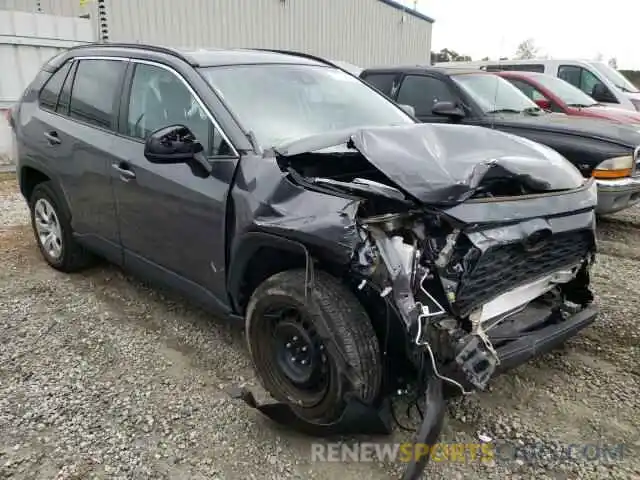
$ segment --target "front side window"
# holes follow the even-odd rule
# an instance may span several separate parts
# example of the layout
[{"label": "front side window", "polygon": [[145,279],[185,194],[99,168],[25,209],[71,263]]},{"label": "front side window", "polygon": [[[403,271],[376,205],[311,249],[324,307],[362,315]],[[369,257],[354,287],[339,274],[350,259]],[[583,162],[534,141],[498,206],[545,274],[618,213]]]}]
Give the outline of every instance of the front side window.
[{"label": "front side window", "polygon": [[403,81],[398,94],[398,103],[413,106],[417,116],[428,116],[432,115],[433,106],[438,103],[443,101],[457,103],[457,99],[449,87],[444,81],[434,77],[426,76],[409,75]]},{"label": "front side window", "polygon": [[482,74],[462,74],[452,76],[453,80],[472,98],[485,113],[520,113],[526,110],[539,110],[538,106],[517,88],[509,82],[497,75],[481,73]]},{"label": "front side window", "polygon": [[125,62],[116,60],[81,60],[77,69],[71,95],[70,108],[70,117],[102,128],[109,129],[113,127],[116,108],[116,100],[120,98],[121,82],[126,66]]},{"label": "front side window", "polygon": [[68,61],[51,76],[40,92],[39,101],[41,107],[51,110],[55,110],[57,105],[59,96],[66,78],[71,68],[72,62]]},{"label": "front side window", "polygon": [[599,78],[590,71],[581,67],[566,65],[558,67],[558,77],[576,87],[589,96],[594,96],[598,86],[603,89],[609,90]]},{"label": "front side window", "polygon": [[261,64],[203,68],[201,73],[238,119],[245,130],[253,133],[261,146],[268,148],[290,141],[313,135],[370,126],[384,126],[416,123],[391,101],[356,78],[342,71],[326,66],[278,64]]},{"label": "front side window", "polygon": [[184,83],[173,73],[163,68],[154,65],[138,64],[135,68],[128,111],[126,129],[127,135],[144,140],[152,133],[158,129],[173,125],[182,125],[188,127],[202,145],[206,156],[228,155],[232,153],[231,149]]}]

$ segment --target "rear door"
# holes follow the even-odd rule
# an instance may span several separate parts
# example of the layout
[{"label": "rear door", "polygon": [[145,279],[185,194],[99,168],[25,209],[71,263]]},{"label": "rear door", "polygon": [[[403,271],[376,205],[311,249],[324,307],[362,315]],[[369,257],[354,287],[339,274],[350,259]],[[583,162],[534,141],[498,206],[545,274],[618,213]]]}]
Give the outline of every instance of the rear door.
[{"label": "rear door", "polygon": [[119,104],[127,61],[104,59],[80,59],[77,65],[69,97],[68,120],[69,127],[66,133],[71,137],[72,149],[69,156],[63,160],[62,180],[67,192],[72,211],[74,231],[84,243],[99,251],[113,261],[121,262],[121,251],[111,176],[111,164],[115,161],[112,153],[119,138],[116,134]]},{"label": "rear door", "polygon": [[120,262],[121,258],[113,195],[110,182],[110,154],[115,136],[117,113],[117,100],[122,87],[123,75],[126,65],[124,61],[70,59],[50,76],[38,93],[37,104],[25,103],[21,118],[20,147],[23,155],[31,159],[35,165],[53,179],[70,208],[72,228],[80,240],[113,261]]},{"label": "rear door", "polygon": [[444,80],[435,76],[427,75],[412,74],[404,76],[397,92],[396,98],[397,104],[410,105],[415,109],[415,114],[418,119],[423,122],[436,123],[444,123],[449,122],[449,118],[439,115],[433,114],[432,110],[434,105],[440,102],[451,102],[455,104],[459,104],[460,100],[458,96]]}]

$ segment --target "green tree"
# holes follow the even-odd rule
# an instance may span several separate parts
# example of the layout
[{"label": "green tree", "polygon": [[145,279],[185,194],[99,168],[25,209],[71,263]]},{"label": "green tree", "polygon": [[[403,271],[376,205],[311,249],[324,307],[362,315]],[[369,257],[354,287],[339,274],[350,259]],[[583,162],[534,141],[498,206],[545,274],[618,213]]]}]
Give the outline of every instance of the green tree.
[{"label": "green tree", "polygon": [[516,59],[532,59],[536,57],[539,48],[536,47],[534,39],[529,38],[518,45],[515,56]]}]

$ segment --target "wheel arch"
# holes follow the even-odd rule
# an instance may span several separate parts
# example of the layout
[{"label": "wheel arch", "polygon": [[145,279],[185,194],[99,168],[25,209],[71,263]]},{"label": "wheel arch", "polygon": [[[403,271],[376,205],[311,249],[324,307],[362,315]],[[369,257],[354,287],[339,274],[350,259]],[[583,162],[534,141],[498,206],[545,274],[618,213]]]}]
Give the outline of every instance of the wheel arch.
[{"label": "wheel arch", "polygon": [[232,307],[237,313],[244,315],[246,307],[252,294],[261,283],[271,276],[282,271],[292,269],[318,267],[335,275],[344,270],[346,266],[331,260],[300,242],[277,235],[261,232],[251,232],[244,235],[234,248],[231,255],[229,273],[227,279],[228,290]]},{"label": "wheel arch", "polygon": [[60,207],[64,210],[64,213],[70,220],[71,216],[71,211],[65,194],[55,175],[47,169],[38,166],[28,165],[21,165],[19,171],[19,185],[21,193],[28,203],[36,186],[47,181],[60,203]]}]

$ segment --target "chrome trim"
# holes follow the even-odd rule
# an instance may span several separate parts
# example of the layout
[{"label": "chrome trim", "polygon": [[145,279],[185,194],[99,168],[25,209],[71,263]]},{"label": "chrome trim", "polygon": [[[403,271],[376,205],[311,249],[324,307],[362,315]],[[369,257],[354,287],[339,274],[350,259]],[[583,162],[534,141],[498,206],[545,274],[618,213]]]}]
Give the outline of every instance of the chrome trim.
[{"label": "chrome trim", "polygon": [[240,157],[238,151],[227,135],[216,120],[209,109],[194,90],[185,78],[181,74],[171,67],[155,61],[126,57],[98,56],[92,55],[94,56],[80,56],[72,57],[72,60],[111,60],[136,63],[154,66],[161,68],[175,75],[185,86],[196,100],[198,104],[203,110],[214,126],[220,133],[223,139],[228,143],[232,150],[235,157]]},{"label": "chrome trim", "polygon": [[596,183],[599,190],[610,191],[623,190],[627,190],[631,188],[640,190],[640,178],[625,177],[620,179],[613,179],[609,180],[605,179],[596,179]]}]

